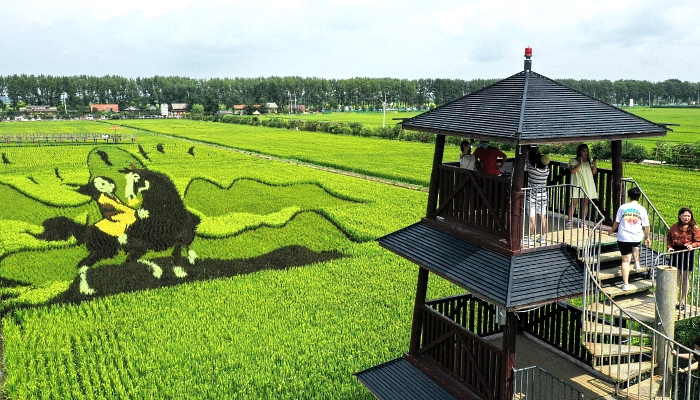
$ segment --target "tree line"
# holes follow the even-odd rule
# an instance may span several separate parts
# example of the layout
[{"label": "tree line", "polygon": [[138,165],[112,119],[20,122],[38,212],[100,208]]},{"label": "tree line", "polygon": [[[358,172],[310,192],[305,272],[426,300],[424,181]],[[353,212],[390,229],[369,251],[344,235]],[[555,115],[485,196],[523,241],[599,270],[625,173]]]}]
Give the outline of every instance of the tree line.
[{"label": "tree line", "polygon": [[[199,79],[175,76],[163,76],[128,78],[112,75],[99,77],[86,75],[65,76],[14,74],[0,77],[0,95],[9,98],[9,109],[16,110],[23,105],[44,105],[89,112],[89,103],[119,104],[120,110],[132,106],[144,111],[153,105],[174,103],[201,104],[206,114],[212,114],[223,107],[231,109],[234,104],[259,104],[274,102],[287,110],[302,104],[313,110],[334,110],[343,109],[364,110],[381,109],[385,105],[390,108],[423,109],[443,104],[497,82],[499,79],[416,79],[370,78],[328,79],[313,77],[297,77],[221,78]],[[627,105],[630,99],[641,105],[683,105],[700,103],[700,83],[670,79],[660,82],[633,80],[587,80],[561,79],[557,81],[609,104]],[[0,102],[3,109],[8,106]]]}]

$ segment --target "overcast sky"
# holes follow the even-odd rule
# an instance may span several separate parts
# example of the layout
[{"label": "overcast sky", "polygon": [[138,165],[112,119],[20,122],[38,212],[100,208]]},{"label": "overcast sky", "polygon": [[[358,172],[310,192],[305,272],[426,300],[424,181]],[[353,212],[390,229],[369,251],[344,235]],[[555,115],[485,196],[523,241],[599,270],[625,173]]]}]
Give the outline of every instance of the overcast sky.
[{"label": "overcast sky", "polygon": [[637,79],[655,82],[673,78],[694,82],[700,81],[700,0],[585,0],[502,1],[498,0],[427,1],[405,0],[376,1],[236,0],[127,0],[111,1],[89,0],[30,0],[4,2],[1,9],[0,75],[22,74],[73,75],[118,75],[126,77],[167,76],[175,75],[195,78],[293,76],[331,78],[371,77],[416,78],[505,78],[522,70],[524,47],[533,47],[533,70],[550,78],[597,79]]}]

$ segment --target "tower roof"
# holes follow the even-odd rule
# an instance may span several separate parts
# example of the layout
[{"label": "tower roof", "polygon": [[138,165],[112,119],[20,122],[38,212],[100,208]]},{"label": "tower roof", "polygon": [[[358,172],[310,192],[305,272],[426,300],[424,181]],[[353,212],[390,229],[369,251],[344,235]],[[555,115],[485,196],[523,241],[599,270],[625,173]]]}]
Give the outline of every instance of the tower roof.
[{"label": "tower roof", "polygon": [[402,129],[499,142],[529,144],[629,139],[633,138],[665,135],[669,129],[663,125],[652,122],[598,100],[528,69],[432,110],[403,121]]}]

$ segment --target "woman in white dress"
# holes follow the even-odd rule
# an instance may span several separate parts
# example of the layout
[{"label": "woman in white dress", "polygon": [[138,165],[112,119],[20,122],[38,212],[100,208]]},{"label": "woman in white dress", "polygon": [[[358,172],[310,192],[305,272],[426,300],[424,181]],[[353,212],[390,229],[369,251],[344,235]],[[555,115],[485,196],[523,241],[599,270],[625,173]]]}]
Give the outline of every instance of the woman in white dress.
[{"label": "woman in white dress", "polygon": [[[589,200],[597,199],[598,195],[595,182],[593,177],[597,172],[597,163],[595,159],[591,160],[589,156],[589,147],[585,144],[580,144],[577,149],[577,156],[569,160],[569,167],[571,174],[571,185],[574,187],[572,191],[572,203],[568,210],[568,218],[566,222],[566,228],[571,228],[573,213],[580,202],[579,217],[579,225],[582,226],[587,217],[589,206]],[[578,189],[579,186],[582,190]]]}]

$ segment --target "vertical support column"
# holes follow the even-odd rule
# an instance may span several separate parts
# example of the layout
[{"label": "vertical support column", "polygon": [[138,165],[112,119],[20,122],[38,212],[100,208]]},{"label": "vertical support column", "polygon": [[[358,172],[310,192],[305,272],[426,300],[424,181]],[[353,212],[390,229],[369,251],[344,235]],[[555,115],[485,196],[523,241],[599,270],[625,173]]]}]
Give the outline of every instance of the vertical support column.
[{"label": "vertical support column", "polygon": [[[669,266],[659,266],[656,273],[656,302],[657,306],[656,323],[657,330],[665,335],[670,339],[674,339],[675,323],[675,306],[678,286],[677,281],[678,272],[677,268]],[[663,337],[657,334],[655,339],[656,347],[656,361],[658,364],[653,374],[663,376],[663,380],[666,384],[667,396],[671,395],[672,384],[670,384],[671,380],[673,366],[671,363],[670,350],[667,345],[668,341]],[[665,363],[666,359],[670,362]]]},{"label": "vertical support column", "polygon": [[440,168],[443,158],[445,142],[445,135],[437,135],[435,145],[434,157],[430,182],[426,217],[430,219],[435,219],[435,212],[437,208],[438,194],[440,182],[439,183]]},{"label": "vertical support column", "polygon": [[522,189],[525,185],[525,164],[528,157],[529,145],[521,145],[516,148],[516,154],[513,169],[511,191],[510,228],[510,249],[518,252],[521,248],[521,241],[523,229],[523,203],[524,199]]},{"label": "vertical support column", "polygon": [[504,330],[502,347],[504,354],[504,360],[502,374],[503,380],[501,383],[501,399],[507,399],[509,400],[513,398],[514,380],[514,373],[516,350],[516,343],[518,319],[516,313],[508,310],[506,318],[507,318]]},{"label": "vertical support column", "polygon": [[409,354],[416,355],[420,347],[420,341],[421,339],[423,307],[426,299],[429,271],[423,267],[419,267],[418,280],[414,307],[414,311],[410,341]]},{"label": "vertical support column", "polygon": [[624,202],[621,185],[623,176],[622,149],[622,144],[621,140],[611,140],[612,160],[612,178],[613,180],[612,185],[613,191],[611,217],[614,223],[614,221],[617,211],[622,203]]}]

